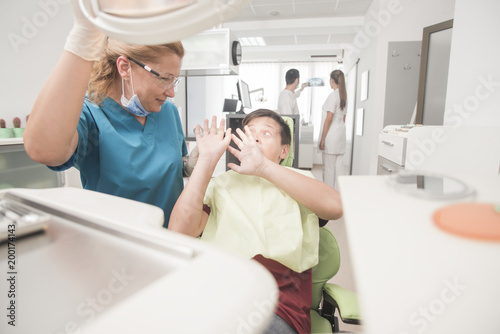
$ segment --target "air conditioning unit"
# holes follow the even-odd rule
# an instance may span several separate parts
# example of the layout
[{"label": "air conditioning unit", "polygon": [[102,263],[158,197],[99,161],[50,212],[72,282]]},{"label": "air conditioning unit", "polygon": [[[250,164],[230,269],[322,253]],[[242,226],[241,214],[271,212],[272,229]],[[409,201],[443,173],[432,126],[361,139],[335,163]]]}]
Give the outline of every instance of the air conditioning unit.
[{"label": "air conditioning unit", "polygon": [[322,60],[320,59],[336,61],[340,63],[343,62],[344,54],[344,50],[342,49],[338,49],[340,50],[327,50],[314,53],[316,54],[311,54],[310,57],[311,59]]}]

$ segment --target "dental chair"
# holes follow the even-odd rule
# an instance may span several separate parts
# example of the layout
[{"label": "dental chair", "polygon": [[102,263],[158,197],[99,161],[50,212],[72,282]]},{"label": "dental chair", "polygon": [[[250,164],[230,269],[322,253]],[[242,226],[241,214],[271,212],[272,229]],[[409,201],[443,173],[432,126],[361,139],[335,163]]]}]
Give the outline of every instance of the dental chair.
[{"label": "dental chair", "polygon": [[292,117],[283,116],[282,117],[288,125],[290,129],[291,135],[291,141],[288,155],[283,160],[280,164],[283,166],[291,167],[293,166],[294,154],[294,123]]},{"label": "dental chair", "polygon": [[312,269],[313,290],[313,297],[311,311],[311,333],[330,333],[339,332],[339,322],[335,312],[337,309],[342,322],[350,324],[360,324],[360,317],[357,297],[356,293],[352,291],[335,284],[327,283],[330,279],[336,275],[340,267],[340,251],[335,237],[330,229],[326,226],[320,228],[319,261],[317,265]]},{"label": "dental chair", "polygon": [[[311,316],[311,334],[318,334],[339,332],[339,322],[335,312],[337,310],[343,322],[350,324],[360,324],[360,319],[357,294],[352,291],[335,284],[327,282],[336,275],[340,267],[340,253],[337,241],[331,230],[325,226],[320,228],[319,261],[312,271],[313,279],[313,285],[312,290],[313,294],[312,307],[310,312]],[[294,159],[293,150],[293,134],[294,126],[293,119],[286,116],[282,116],[285,121],[289,126],[291,131],[292,137],[288,156],[281,163],[281,165],[291,167]]]}]

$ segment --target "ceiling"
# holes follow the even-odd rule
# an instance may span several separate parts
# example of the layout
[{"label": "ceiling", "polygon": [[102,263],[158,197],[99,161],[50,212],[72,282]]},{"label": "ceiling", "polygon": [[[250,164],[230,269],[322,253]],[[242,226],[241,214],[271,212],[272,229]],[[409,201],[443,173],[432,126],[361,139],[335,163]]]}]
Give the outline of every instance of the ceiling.
[{"label": "ceiling", "polygon": [[229,28],[234,35],[241,40],[245,37],[262,37],[265,42],[265,46],[242,46],[243,62],[268,61],[342,61],[343,45],[352,42],[358,30],[363,26],[365,14],[373,0],[253,0],[250,5],[240,12],[237,16],[223,24],[223,28]]}]

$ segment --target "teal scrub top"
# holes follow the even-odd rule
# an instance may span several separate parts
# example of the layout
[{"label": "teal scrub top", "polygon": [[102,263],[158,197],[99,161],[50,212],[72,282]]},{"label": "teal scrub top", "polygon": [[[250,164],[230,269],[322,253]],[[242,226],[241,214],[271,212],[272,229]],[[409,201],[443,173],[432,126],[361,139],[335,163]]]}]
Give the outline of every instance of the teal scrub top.
[{"label": "teal scrub top", "polygon": [[110,98],[106,98],[99,106],[87,99],[85,100],[77,129],[79,136],[78,146],[72,157],[63,165],[49,168],[59,171],[67,169],[73,166],[79,169],[83,188],[139,201],[157,206],[163,209],[165,217],[164,227],[168,226],[169,217],[174,206],[183,189],[183,156],[187,155],[187,148],[177,108],[168,101],[162,106],[161,111],[148,115],[145,126],[141,124],[119,104]]}]

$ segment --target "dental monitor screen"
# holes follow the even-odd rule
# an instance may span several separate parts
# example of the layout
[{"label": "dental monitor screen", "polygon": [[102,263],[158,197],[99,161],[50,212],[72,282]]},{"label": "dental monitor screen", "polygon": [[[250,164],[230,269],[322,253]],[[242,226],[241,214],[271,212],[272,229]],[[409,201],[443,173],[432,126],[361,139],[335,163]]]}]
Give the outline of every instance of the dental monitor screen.
[{"label": "dental monitor screen", "polygon": [[241,101],[241,108],[240,112],[245,112],[245,113],[249,112],[252,107],[251,103],[249,87],[247,83],[240,79],[237,83],[238,96],[240,101]]}]

